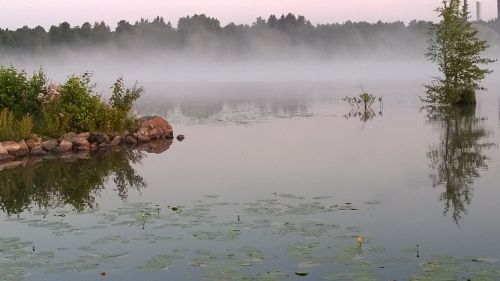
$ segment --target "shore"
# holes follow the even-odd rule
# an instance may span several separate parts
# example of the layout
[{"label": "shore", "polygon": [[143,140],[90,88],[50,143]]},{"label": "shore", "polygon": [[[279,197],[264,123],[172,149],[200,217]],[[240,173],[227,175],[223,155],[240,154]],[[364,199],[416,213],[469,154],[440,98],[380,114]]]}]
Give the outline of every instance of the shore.
[{"label": "shore", "polygon": [[[57,139],[45,138],[33,134],[30,139],[17,141],[5,141],[0,143],[0,170],[7,168],[25,165],[32,163],[37,163],[45,159],[84,159],[90,157],[95,152],[126,147],[152,153],[161,153],[167,150],[172,143],[174,136],[172,127],[166,120],[157,116],[139,118],[140,124],[139,128],[135,132],[115,133],[86,132],[76,133],[73,132],[67,133]],[[182,140],[184,136],[180,135],[177,139]]]}]

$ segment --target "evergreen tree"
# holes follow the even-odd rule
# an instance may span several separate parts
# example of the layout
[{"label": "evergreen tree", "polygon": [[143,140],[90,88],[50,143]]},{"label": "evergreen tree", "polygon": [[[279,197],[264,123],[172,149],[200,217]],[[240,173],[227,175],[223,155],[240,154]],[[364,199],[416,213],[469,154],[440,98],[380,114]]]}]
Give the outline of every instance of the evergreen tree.
[{"label": "evergreen tree", "polygon": [[428,49],[427,58],[432,62],[437,63],[439,70],[442,74],[442,77],[435,77],[433,83],[427,86],[427,97],[422,100],[430,103],[449,104],[475,104],[476,100],[475,93],[478,90],[485,90],[480,83],[492,70],[481,67],[496,61],[491,59],[482,57],[481,54],[489,47],[486,41],[478,39],[478,32],[468,20],[469,16],[467,9],[461,9],[459,0],[443,0],[443,5],[436,10],[439,14],[441,21],[431,27],[431,34],[430,45]]}]

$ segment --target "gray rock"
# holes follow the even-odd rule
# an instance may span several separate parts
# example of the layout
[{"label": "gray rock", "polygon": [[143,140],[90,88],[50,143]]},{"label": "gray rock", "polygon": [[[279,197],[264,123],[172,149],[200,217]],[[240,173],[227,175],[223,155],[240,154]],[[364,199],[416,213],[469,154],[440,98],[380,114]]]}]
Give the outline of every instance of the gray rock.
[{"label": "gray rock", "polygon": [[18,143],[20,147],[14,154],[15,156],[20,157],[25,156],[29,154],[30,150],[25,141],[23,140],[22,140],[18,142]]},{"label": "gray rock", "polygon": [[45,151],[49,151],[50,152],[54,150],[58,145],[58,141],[55,139],[49,139],[51,140],[44,141],[41,146]]},{"label": "gray rock", "polygon": [[124,140],[125,144],[130,145],[136,145],[138,141],[137,140],[137,139],[130,135],[124,138],[126,139]]},{"label": "gray rock", "polygon": [[100,133],[91,133],[88,139],[91,143],[95,142],[98,144],[104,143],[108,143],[110,141],[110,137],[106,134]]},{"label": "gray rock", "polygon": [[78,136],[76,137],[86,139],[88,140],[90,137],[91,133],[89,132],[83,132],[76,135]]},{"label": "gray rock", "polygon": [[43,156],[47,155],[47,151],[46,151],[40,146],[35,146],[37,147],[33,147],[30,151],[30,155],[35,156]]},{"label": "gray rock", "polygon": [[58,139],[59,142],[65,141],[72,142],[76,137],[77,139],[77,134],[72,132],[68,133],[67,133],[63,135],[63,136]]},{"label": "gray rock", "polygon": [[77,148],[75,149],[80,149],[80,147],[83,147],[89,149],[90,147],[90,143],[87,139],[81,138],[75,138],[74,140],[73,138],[72,144]]},{"label": "gray rock", "polygon": [[64,140],[54,149],[54,153],[65,153],[71,151],[73,147],[73,143],[69,141]]},{"label": "gray rock", "polygon": [[122,142],[123,138],[121,136],[117,136],[107,145],[111,147],[120,145]]},{"label": "gray rock", "polygon": [[37,146],[41,146],[42,144],[42,138],[33,138],[26,141],[26,143],[29,149],[31,149]]}]

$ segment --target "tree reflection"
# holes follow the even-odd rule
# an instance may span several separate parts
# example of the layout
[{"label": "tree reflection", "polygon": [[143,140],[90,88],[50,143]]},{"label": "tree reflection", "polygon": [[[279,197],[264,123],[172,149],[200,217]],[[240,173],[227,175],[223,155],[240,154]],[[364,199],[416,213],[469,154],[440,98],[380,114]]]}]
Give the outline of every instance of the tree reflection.
[{"label": "tree reflection", "polygon": [[427,156],[430,160],[430,166],[434,172],[431,176],[433,187],[444,187],[444,191],[440,197],[445,206],[444,214],[452,213],[453,218],[457,224],[463,214],[467,213],[467,206],[471,203],[474,181],[480,177],[480,171],[488,168],[488,158],[485,154],[485,149],[489,149],[496,144],[486,142],[489,133],[484,126],[484,118],[477,118],[474,107],[433,107],[427,109],[427,117],[431,123],[438,124],[441,131],[440,144],[432,146]]},{"label": "tree reflection", "polygon": [[0,209],[9,215],[17,214],[36,206],[43,209],[61,207],[68,205],[79,211],[96,207],[96,199],[108,180],[113,180],[116,186],[116,191],[122,200],[126,200],[129,188],[141,189],[146,186],[145,180],[135,171],[133,164],[139,163],[144,157],[144,153],[138,150],[121,149],[114,151],[100,152],[87,159],[77,159],[73,158],[64,160],[59,159],[53,160],[45,160],[39,163],[29,163],[24,167],[19,167],[5,170],[0,172]]}]

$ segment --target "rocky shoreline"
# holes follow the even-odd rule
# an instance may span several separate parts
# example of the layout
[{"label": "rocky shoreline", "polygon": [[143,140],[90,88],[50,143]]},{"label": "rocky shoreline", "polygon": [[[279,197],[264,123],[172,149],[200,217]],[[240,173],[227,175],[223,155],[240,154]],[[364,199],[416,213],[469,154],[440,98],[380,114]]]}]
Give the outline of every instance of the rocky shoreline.
[{"label": "rocky shoreline", "polygon": [[[139,118],[140,125],[138,130],[131,133],[105,133],[95,132],[67,133],[57,139],[49,139],[40,137],[36,135],[32,135],[30,139],[18,141],[8,141],[0,142],[0,164],[3,166],[10,166],[25,161],[30,158],[39,159],[70,158],[73,156],[77,158],[85,158],[90,156],[92,152],[113,149],[123,146],[131,147],[148,152],[155,153],[160,153],[168,149],[174,137],[171,125],[164,118],[157,116]],[[179,139],[184,139],[181,135]]]}]

